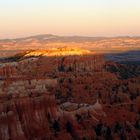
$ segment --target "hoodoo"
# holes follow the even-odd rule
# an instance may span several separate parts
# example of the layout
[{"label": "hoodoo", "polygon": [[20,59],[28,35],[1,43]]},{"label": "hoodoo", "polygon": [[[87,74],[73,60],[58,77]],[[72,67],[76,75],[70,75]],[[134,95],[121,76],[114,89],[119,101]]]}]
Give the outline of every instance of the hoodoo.
[{"label": "hoodoo", "polygon": [[[135,69],[113,62],[106,62],[104,55],[87,50],[76,48],[64,47],[66,48],[56,48],[45,50],[32,50],[21,53],[9,58],[4,62],[0,64],[0,140],[42,140],[59,140],[63,138],[65,140],[70,140],[74,139],[79,140],[91,140],[95,139],[99,136],[102,139],[108,132],[104,133],[100,130],[103,129],[110,131],[114,139],[119,136],[114,129],[118,121],[120,126],[127,132],[127,127],[122,124],[127,120],[135,125],[132,130],[128,135],[134,132],[139,133],[139,119],[136,118],[136,113],[139,112],[139,99],[138,99],[140,91],[139,82],[139,78],[134,75],[132,71],[138,72],[139,68]],[[124,76],[129,79],[123,79]],[[120,134],[119,129],[117,133]]]}]

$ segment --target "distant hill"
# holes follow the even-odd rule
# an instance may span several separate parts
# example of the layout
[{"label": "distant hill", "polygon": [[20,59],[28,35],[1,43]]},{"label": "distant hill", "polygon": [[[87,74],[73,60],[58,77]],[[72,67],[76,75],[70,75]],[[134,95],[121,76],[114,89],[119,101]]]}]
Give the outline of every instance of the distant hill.
[{"label": "distant hill", "polygon": [[9,39],[1,39],[0,42],[3,41],[1,42],[12,41],[24,41],[33,40],[48,41],[59,41],[72,42],[70,41],[74,42],[93,41],[104,39],[106,37],[94,37],[80,36],[61,36],[50,34],[45,34],[41,35],[38,35],[26,37],[21,38]]},{"label": "distant hill", "polygon": [[4,39],[0,40],[0,57],[5,57],[14,55],[17,53],[22,52],[28,50],[45,50],[49,48],[54,48],[73,47],[77,47],[94,51],[97,53],[112,53],[125,52],[129,51],[140,50],[140,37],[127,37],[129,36],[121,37],[96,37],[76,36],[61,36],[49,34],[45,34],[43,35],[39,35],[21,38],[11,39]]}]

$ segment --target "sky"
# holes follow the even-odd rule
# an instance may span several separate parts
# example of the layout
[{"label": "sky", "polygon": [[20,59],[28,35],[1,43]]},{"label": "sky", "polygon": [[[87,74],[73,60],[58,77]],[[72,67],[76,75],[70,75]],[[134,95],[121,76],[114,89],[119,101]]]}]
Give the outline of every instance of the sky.
[{"label": "sky", "polygon": [[32,35],[45,34],[68,35],[94,36],[140,36],[140,0],[0,0],[0,38],[12,38],[23,37]]}]

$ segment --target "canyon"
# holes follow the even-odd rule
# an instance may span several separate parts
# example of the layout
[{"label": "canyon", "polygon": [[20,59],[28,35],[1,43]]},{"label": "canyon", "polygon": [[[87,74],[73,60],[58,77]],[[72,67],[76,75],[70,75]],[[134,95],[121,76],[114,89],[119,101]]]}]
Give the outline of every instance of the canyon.
[{"label": "canyon", "polygon": [[140,66],[130,65],[126,64],[122,64],[105,59],[104,54],[91,50],[71,46],[69,47],[65,47],[44,49],[26,50],[2,60],[0,64],[0,139],[3,140],[72,140],[107,140],[111,139],[116,140],[129,139],[130,137],[135,140],[140,139]]}]

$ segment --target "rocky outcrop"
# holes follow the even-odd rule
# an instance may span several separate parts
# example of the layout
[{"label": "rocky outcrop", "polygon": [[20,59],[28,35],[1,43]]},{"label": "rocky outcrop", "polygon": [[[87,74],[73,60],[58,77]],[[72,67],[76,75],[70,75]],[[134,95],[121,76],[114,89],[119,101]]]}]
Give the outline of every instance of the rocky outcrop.
[{"label": "rocky outcrop", "polygon": [[31,57],[36,56],[36,57],[39,56],[61,56],[76,55],[89,55],[93,53],[92,51],[91,53],[91,51],[78,48],[74,47],[73,48],[71,47],[65,47],[61,48],[53,48],[46,50],[42,50],[28,51],[25,53],[23,57],[29,57],[33,56]]},{"label": "rocky outcrop", "polygon": [[[67,47],[63,48],[55,48],[46,50],[42,50],[28,51],[21,54],[17,54],[15,57],[18,55],[19,56],[20,56],[18,61],[16,62],[7,63],[3,63],[0,68],[0,75],[2,78],[20,77],[27,77],[25,76],[32,77],[32,78],[37,76],[40,77],[44,77],[44,75],[50,74],[58,72],[86,72],[99,71],[103,71],[103,68],[105,64],[105,61],[103,55],[94,53],[92,51],[76,48]],[[26,66],[26,70],[25,68]]]},{"label": "rocky outcrop", "polygon": [[3,140],[8,140],[10,139],[15,140],[24,139],[22,140],[30,139],[45,138],[46,134],[50,133],[49,132],[49,127],[48,116],[51,118],[55,118],[56,116],[57,109],[56,107],[55,100],[54,96],[51,96],[47,94],[44,94],[38,97],[32,97],[34,98],[27,97],[16,99],[12,99],[0,104],[0,139]]},{"label": "rocky outcrop", "polygon": [[[85,130],[81,126],[86,124],[79,124],[79,121],[85,119],[85,120],[89,118],[91,115],[93,122],[99,121],[99,117],[103,118],[102,109],[97,101],[96,105],[86,107],[82,106],[77,110],[74,110],[70,112],[61,109],[56,105],[55,96],[47,93],[43,93],[39,95],[34,94],[30,98],[29,96],[25,97],[10,98],[9,100],[8,96],[6,101],[4,98],[5,95],[1,96],[0,111],[0,139],[3,140],[7,140],[11,139],[12,140],[32,140],[37,139],[35,140],[45,139],[49,140],[57,138],[56,139],[58,140],[60,135],[64,136],[65,138],[69,139],[73,138],[72,137],[80,139],[79,138],[87,135],[92,138],[95,137],[94,132],[91,136],[91,130]],[[83,133],[81,136],[81,132],[85,132],[84,136]],[[77,117],[77,115],[80,116],[80,120]],[[56,127],[60,127],[59,131],[57,130],[58,128]],[[67,130],[65,129],[71,129],[69,130],[65,131]],[[55,120],[59,120],[59,122],[57,121]],[[70,123],[69,125],[66,123]],[[54,131],[58,131],[57,133]],[[69,127],[71,128],[66,128]],[[69,131],[71,132],[66,132]]]},{"label": "rocky outcrop", "polygon": [[88,55],[86,56],[81,56],[65,57],[61,60],[58,66],[58,70],[61,72],[83,72],[98,71],[102,71],[103,69],[103,67],[105,63],[104,59],[102,55]]}]

